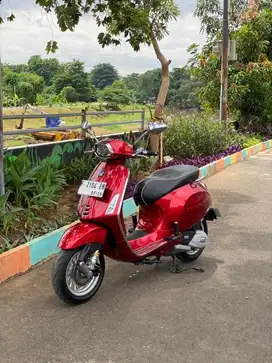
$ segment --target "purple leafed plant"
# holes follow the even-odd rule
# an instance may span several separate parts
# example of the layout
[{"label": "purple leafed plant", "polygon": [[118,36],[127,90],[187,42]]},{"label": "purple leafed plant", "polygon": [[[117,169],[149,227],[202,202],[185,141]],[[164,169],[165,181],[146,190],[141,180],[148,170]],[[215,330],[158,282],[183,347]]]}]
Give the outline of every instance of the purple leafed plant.
[{"label": "purple leafed plant", "polygon": [[188,158],[180,160],[175,159],[170,162],[163,165],[163,168],[176,165],[190,165],[199,167],[199,168],[211,163],[217,160],[233,154],[242,150],[242,146],[231,146],[221,153],[209,156],[198,156],[190,158]]},{"label": "purple leafed plant", "polygon": [[[180,160],[175,159],[163,165],[162,168],[163,168],[176,165],[190,165],[199,167],[199,168],[211,163],[215,161],[233,154],[242,150],[242,146],[231,146],[221,153],[209,156],[198,156],[190,158],[188,158]],[[125,194],[125,199],[127,199],[133,196],[133,192],[135,187],[138,182],[135,180],[130,180],[128,183],[127,188]]]},{"label": "purple leafed plant", "polygon": [[129,180],[127,186],[125,193],[125,195],[124,199],[127,199],[132,197],[133,196],[133,192],[135,187],[138,182],[139,181],[133,180]]}]

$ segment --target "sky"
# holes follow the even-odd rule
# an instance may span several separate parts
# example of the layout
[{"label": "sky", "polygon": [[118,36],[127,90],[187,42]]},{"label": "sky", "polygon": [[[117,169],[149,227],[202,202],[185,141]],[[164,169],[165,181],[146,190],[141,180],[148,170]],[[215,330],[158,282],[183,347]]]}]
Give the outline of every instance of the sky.
[{"label": "sky", "polygon": [[[118,69],[121,76],[134,72],[140,73],[160,66],[154,54],[153,49],[146,46],[141,48],[141,52],[135,53],[127,44],[116,47],[109,47],[102,49],[97,40],[97,35],[100,31],[96,25],[94,19],[89,15],[81,19],[80,23],[76,28],[74,32],[60,32],[54,16],[44,12],[35,4],[35,0],[2,0],[2,4],[0,7],[0,13],[3,14],[13,12],[17,18],[11,23],[6,23],[0,27],[0,47],[2,62],[7,63],[26,63],[30,56],[35,55],[40,55],[46,57],[45,47],[48,40],[55,39],[58,43],[59,49],[54,56],[61,61],[71,61],[75,58],[85,62],[85,66],[87,71],[91,70],[93,66],[99,63],[111,63]],[[177,0],[181,14],[177,22],[172,22],[169,26],[170,33],[161,43],[161,49],[166,56],[172,61],[171,67],[179,67],[185,64],[188,59],[187,49],[192,43],[203,44],[205,40],[205,35],[200,33],[200,24],[198,19],[193,16],[196,4],[196,0]]]}]

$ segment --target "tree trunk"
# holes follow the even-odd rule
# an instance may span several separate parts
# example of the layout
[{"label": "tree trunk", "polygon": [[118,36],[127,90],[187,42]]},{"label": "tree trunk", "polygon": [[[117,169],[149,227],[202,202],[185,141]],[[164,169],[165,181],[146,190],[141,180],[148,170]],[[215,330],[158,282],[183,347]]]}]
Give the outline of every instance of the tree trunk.
[{"label": "tree trunk", "polygon": [[167,60],[165,56],[163,55],[161,51],[157,40],[153,32],[151,30],[151,39],[153,47],[154,50],[158,60],[160,61],[162,70],[161,84],[155,108],[154,118],[158,120],[162,120],[163,118],[163,112],[166,99],[168,92],[170,80],[169,73],[169,66],[171,62],[171,60]]},{"label": "tree trunk", "polygon": [[[167,60],[165,56],[161,52],[158,42],[152,30],[151,33],[151,39],[154,50],[158,60],[160,61],[162,70],[161,84],[155,107],[154,118],[155,121],[162,121],[164,117],[164,108],[169,87],[170,80],[169,73],[169,66],[172,60]],[[151,146],[151,150],[158,153],[159,147],[159,141],[160,139],[158,135],[151,135],[150,142]]]}]

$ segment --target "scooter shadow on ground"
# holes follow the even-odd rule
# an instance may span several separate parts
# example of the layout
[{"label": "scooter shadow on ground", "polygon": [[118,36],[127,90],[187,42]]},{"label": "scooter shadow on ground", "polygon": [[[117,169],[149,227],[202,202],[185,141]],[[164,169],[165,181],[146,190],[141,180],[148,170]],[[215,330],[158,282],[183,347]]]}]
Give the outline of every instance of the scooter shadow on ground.
[{"label": "scooter shadow on ground", "polygon": [[[124,290],[127,292],[126,297],[126,304],[122,304],[122,309],[125,309],[138,299],[152,289],[154,294],[163,290],[166,295],[173,289],[180,289],[181,295],[186,294],[186,289],[190,288],[189,285],[200,284],[204,281],[211,279],[220,264],[225,261],[206,255],[198,260],[189,264],[179,263],[181,269],[181,273],[171,273],[171,266],[172,262],[171,258],[164,258],[164,262],[160,265],[156,266],[136,266],[129,264],[125,264],[116,262],[108,267],[104,283],[99,292],[92,300],[91,303],[75,306],[66,305],[67,308],[82,309],[88,305],[93,309],[101,309],[101,304],[106,306],[110,303],[120,304],[120,296],[124,295]],[[59,301],[53,296],[49,296],[50,304],[55,305]],[[65,305],[61,302],[58,303],[62,306]]]}]

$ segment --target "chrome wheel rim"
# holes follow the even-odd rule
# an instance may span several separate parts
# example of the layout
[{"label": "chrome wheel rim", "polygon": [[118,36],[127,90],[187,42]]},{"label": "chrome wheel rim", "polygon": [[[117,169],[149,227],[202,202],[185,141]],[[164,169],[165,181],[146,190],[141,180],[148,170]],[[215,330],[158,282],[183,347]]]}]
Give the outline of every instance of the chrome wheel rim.
[{"label": "chrome wheel rim", "polygon": [[[67,265],[65,277],[68,290],[75,296],[80,297],[90,294],[95,288],[100,278],[101,272],[99,272],[97,276],[94,276],[90,279],[82,275],[77,266],[77,262],[80,252],[79,250],[78,252],[74,254]],[[92,269],[93,265],[93,260],[95,257],[95,264],[99,266],[100,264],[99,258],[93,255],[86,261],[86,265]]]}]

